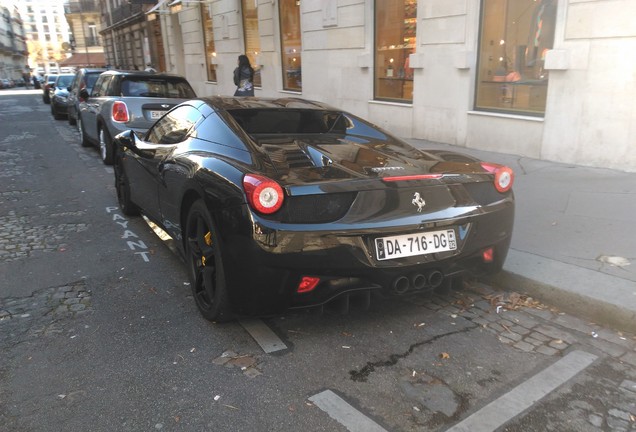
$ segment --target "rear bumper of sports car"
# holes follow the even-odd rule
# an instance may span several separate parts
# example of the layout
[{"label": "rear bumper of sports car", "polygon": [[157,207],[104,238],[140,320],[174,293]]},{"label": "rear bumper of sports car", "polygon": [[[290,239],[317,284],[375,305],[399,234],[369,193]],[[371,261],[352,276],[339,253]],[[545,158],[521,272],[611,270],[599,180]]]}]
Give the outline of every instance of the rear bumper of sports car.
[{"label": "rear bumper of sports car", "polygon": [[[224,230],[223,239],[225,277],[232,305],[237,312],[248,314],[274,313],[291,308],[314,306],[324,304],[343,294],[364,290],[380,290],[388,294],[401,294],[434,288],[450,278],[459,275],[493,273],[500,269],[506,257],[511,241],[514,217],[514,200],[510,198],[495,204],[477,208],[456,217],[440,219],[412,226],[363,228],[329,229],[332,225],[326,224],[281,227],[264,220],[251,218],[250,224],[237,224],[237,215],[220,215],[220,226],[234,228]],[[378,261],[375,238],[403,234],[430,232],[451,229],[457,234],[457,250]],[[299,284],[304,277],[316,278],[320,281],[311,291],[298,292]],[[484,252],[492,250],[492,259],[484,260]]]}]

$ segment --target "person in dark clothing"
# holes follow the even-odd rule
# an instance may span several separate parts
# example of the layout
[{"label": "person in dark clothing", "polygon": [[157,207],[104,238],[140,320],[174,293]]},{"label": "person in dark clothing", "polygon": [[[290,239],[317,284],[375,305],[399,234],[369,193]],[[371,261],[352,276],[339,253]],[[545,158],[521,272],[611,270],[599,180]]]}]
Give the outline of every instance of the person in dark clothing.
[{"label": "person in dark clothing", "polygon": [[240,55],[238,58],[238,67],[234,71],[234,83],[237,87],[234,96],[254,96],[254,92],[253,81],[254,71],[246,55]]}]

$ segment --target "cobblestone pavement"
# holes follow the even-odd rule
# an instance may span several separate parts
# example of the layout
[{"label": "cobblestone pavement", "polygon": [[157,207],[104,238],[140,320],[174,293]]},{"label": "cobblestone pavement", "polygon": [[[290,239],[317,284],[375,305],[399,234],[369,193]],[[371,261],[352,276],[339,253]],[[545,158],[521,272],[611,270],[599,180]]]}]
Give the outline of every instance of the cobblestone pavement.
[{"label": "cobblestone pavement", "polygon": [[86,288],[85,281],[82,280],[62,286],[37,290],[30,297],[16,298],[0,298],[0,345],[21,342],[27,338],[45,336],[62,332],[61,327],[64,322],[77,316],[92,312],[91,292]]},{"label": "cobblestone pavement", "polygon": [[532,412],[519,421],[517,425],[506,427],[505,431],[515,432],[544,431],[562,432],[565,423],[572,432],[587,431],[606,431],[619,432],[636,431],[636,336],[614,331],[561,312],[515,293],[495,290],[489,286],[473,281],[467,290],[436,297],[420,305],[447,314],[454,319],[467,319],[482,329],[493,334],[501,343],[523,352],[536,352],[547,356],[560,357],[575,347],[592,352],[599,352],[609,357],[599,362],[588,372],[574,382],[569,391],[549,397],[542,410]]},{"label": "cobblestone pavement", "polygon": [[[55,225],[38,225],[34,217],[16,215],[15,211],[10,211],[7,216],[0,216],[0,225],[4,228],[0,233],[0,262],[26,258],[34,251],[40,251],[49,252],[63,249],[65,245],[66,234],[71,232],[78,233],[88,230],[88,225],[84,223],[62,223]],[[63,212],[47,215],[48,218],[53,218],[82,215],[84,212]]]}]

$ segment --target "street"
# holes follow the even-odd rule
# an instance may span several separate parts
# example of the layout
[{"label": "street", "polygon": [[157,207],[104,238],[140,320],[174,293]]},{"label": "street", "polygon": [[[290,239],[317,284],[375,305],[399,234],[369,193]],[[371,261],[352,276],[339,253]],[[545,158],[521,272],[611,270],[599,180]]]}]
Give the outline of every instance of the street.
[{"label": "street", "polygon": [[636,431],[636,338],[573,316],[515,293],[513,285],[498,291],[482,281],[470,280],[464,290],[408,297],[373,299],[370,307],[342,314],[336,306],[212,325],[200,316],[193,300],[184,264],[142,218],[125,217],[118,208],[112,168],[103,165],[96,148],[81,148],[77,129],[65,120],[54,120],[39,90],[1,90],[0,99],[0,430],[8,432],[41,431],[396,431]]}]

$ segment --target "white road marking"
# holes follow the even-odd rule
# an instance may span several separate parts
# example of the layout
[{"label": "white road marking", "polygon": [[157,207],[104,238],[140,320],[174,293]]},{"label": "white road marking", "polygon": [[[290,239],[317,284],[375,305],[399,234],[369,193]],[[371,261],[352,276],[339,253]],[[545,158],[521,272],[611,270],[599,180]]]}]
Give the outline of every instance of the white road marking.
[{"label": "white road marking", "polygon": [[340,397],[330,390],[326,390],[309,398],[309,400],[325,412],[332,418],[341,424],[351,432],[387,432],[386,430],[361,413]]},{"label": "white road marking", "polygon": [[258,319],[242,319],[238,321],[242,326],[254,339],[261,347],[265,353],[270,353],[281,350],[287,349],[287,347],[281,339],[262,321]]},{"label": "white road marking", "polygon": [[598,358],[594,355],[583,351],[573,351],[558,361],[473,414],[461,422],[450,428],[445,432],[491,432],[497,429],[524,411],[589,366]]}]

